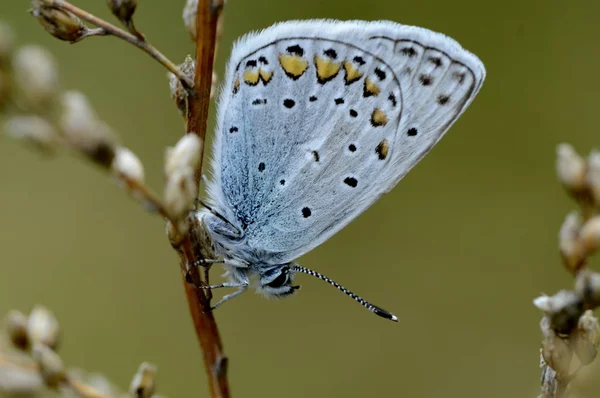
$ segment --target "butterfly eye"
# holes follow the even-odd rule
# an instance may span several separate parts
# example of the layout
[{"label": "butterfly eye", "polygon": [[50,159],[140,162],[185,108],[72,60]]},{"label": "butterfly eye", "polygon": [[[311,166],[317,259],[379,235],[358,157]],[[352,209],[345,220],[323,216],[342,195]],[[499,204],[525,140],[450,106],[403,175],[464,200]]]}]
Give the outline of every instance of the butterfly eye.
[{"label": "butterfly eye", "polygon": [[284,270],[272,281],[265,285],[274,288],[278,288],[283,286],[287,284],[289,280],[289,276],[288,272]]}]

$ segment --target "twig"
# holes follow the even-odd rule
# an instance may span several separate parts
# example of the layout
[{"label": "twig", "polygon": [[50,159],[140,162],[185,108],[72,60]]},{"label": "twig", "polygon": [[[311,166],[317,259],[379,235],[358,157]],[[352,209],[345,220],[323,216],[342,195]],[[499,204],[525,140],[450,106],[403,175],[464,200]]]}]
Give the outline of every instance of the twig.
[{"label": "twig", "polygon": [[[184,287],[189,307],[198,339],[203,352],[205,366],[209,382],[212,397],[226,398],[230,396],[227,375],[227,367],[228,361],[223,351],[223,346],[215,319],[210,307],[210,293],[194,287],[208,281],[202,281],[198,267],[190,267],[211,251],[210,244],[200,233],[204,230],[197,223],[191,230],[195,232],[187,235],[180,241],[175,243],[172,238],[172,243],[179,253]],[[187,122],[186,130],[188,134],[196,134],[204,144],[206,134],[214,58],[217,39],[217,28],[224,4],[222,0],[200,0],[198,4],[196,19],[196,66],[194,80],[195,91],[188,97]],[[201,152],[199,165],[195,173],[196,182],[200,181],[202,173],[202,154]],[[192,283],[188,282],[189,277]]]},{"label": "twig", "polygon": [[79,8],[64,0],[47,0],[47,4],[58,7],[70,12],[83,20],[103,29],[107,35],[111,35],[117,37],[130,43],[144,51],[161,64],[168,70],[179,78],[188,89],[194,86],[193,81],[188,77],[170,60],[153,46],[146,41],[140,39],[134,35],[119,28],[102,19],[95,16],[90,13]]}]

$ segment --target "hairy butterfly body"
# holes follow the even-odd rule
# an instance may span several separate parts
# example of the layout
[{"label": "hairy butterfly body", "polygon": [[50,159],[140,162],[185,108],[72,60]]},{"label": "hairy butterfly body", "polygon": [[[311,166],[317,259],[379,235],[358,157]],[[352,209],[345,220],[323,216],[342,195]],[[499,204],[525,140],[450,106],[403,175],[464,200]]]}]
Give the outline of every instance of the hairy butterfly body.
[{"label": "hairy butterfly body", "polygon": [[238,291],[223,298],[218,304],[246,290],[253,275],[259,278],[257,289],[266,295],[280,297],[294,293],[298,287],[292,285],[294,273],[301,272],[316,276],[335,286],[378,315],[395,320],[395,316],[371,304],[319,273],[299,266],[293,261],[331,237],[391,189],[439,140],[475,97],[486,77],[482,62],[449,37],[425,29],[388,22],[309,20],[277,24],[259,33],[246,35],[234,46],[220,100],[212,166],[213,177],[208,186],[208,207],[199,212],[218,253],[223,256],[229,282],[219,286],[237,287]]}]

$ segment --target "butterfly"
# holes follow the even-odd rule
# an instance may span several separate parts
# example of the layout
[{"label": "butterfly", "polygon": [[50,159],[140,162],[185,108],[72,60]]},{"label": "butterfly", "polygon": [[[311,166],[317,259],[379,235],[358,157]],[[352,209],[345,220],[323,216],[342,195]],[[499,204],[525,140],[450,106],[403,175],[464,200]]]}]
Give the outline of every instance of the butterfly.
[{"label": "butterfly", "polygon": [[396,315],[370,303],[322,274],[298,265],[295,260],[324,242],[354,219],[397,184],[431,149],[471,103],[481,88],[486,72],[481,61],[449,37],[426,29],[384,21],[371,22],[357,21],[308,20],[279,23],[257,33],[247,34],[235,44],[227,68],[226,77],[218,105],[218,124],[216,128],[211,166],[213,176],[207,184],[207,203],[197,214],[211,237],[216,253],[222,256],[228,282],[204,288],[232,287],[238,290],[223,297],[213,308],[246,291],[253,280],[257,291],[269,297],[289,297],[300,288],[292,282],[296,273],[312,275],[331,284],[379,316],[396,321]]}]

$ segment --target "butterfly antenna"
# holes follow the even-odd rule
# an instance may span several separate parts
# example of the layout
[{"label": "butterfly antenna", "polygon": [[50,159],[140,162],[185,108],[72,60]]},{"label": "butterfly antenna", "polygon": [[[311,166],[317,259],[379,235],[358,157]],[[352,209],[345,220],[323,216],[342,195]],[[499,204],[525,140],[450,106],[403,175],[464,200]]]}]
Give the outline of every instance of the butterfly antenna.
[{"label": "butterfly antenna", "polygon": [[391,313],[385,310],[370,303],[354,293],[327,277],[317,272],[298,265],[292,265],[291,268],[292,271],[298,272],[310,275],[318,278],[328,283],[352,298],[370,311],[381,317],[391,320],[398,323],[398,318]]}]

